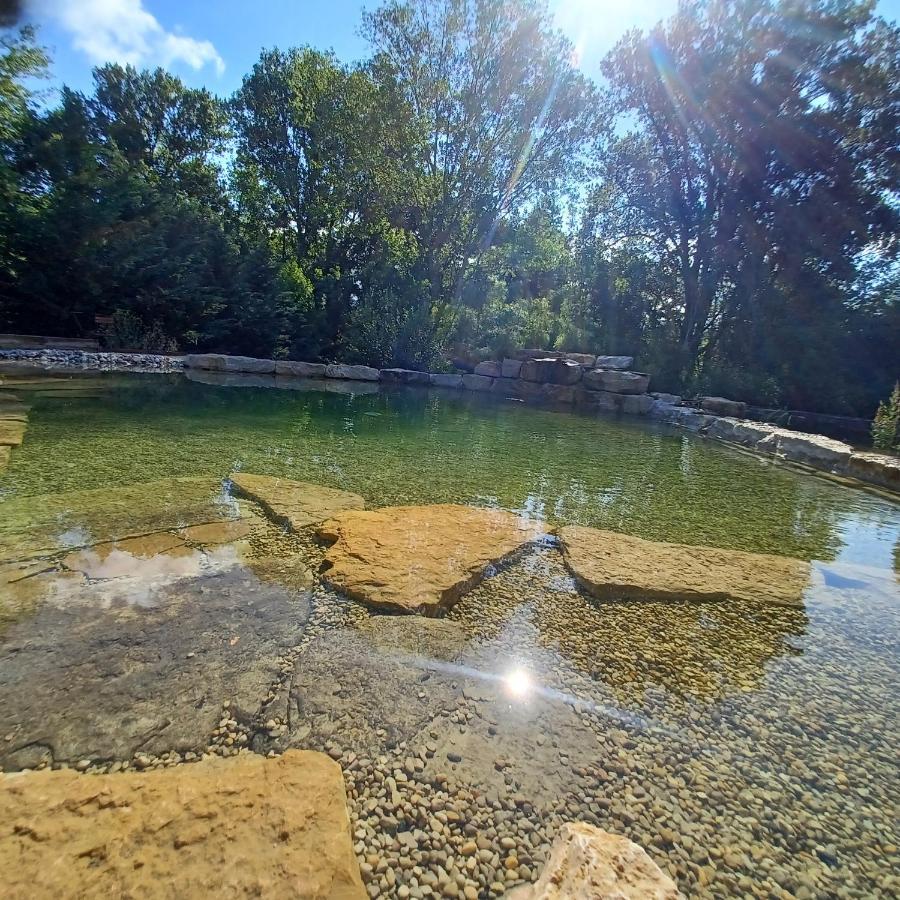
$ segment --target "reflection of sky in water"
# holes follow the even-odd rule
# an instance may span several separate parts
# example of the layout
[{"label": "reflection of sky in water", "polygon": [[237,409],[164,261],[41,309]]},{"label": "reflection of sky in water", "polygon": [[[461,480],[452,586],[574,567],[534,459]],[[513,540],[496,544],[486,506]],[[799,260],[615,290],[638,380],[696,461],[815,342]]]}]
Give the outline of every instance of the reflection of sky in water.
[{"label": "reflection of sky in water", "polygon": [[141,557],[115,547],[102,558],[94,549],[83,550],[71,563],[71,569],[84,567],[92,575],[87,581],[77,580],[63,572],[60,577],[48,580],[44,600],[62,606],[78,603],[104,608],[119,604],[147,608],[157,606],[159,590],[182,579],[209,575],[236,567],[243,562],[239,548],[234,545],[225,545],[207,550],[195,549],[174,554],[164,553],[149,557]]}]

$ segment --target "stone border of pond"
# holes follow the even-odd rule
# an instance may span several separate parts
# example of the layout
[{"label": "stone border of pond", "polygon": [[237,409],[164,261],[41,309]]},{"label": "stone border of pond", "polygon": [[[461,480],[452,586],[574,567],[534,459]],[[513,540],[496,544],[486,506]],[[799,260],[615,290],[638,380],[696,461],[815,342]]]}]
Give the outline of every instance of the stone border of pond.
[{"label": "stone border of pond", "polygon": [[33,362],[49,367],[156,372],[173,372],[192,369],[211,372],[368,383],[375,390],[375,383],[480,392],[519,402],[648,417],[762,456],[792,463],[841,479],[900,494],[900,457],[858,449],[841,441],[742,418],[744,404],[716,397],[699,398],[698,406],[683,405],[679,396],[649,391],[650,375],[630,370],[634,358],[531,350],[518,351],[508,358],[480,362],[470,374],[434,373],[397,368],[378,369],[362,365],[314,363],[213,354],[190,354],[183,357],[158,355],[60,350],[0,350],[0,361]]}]

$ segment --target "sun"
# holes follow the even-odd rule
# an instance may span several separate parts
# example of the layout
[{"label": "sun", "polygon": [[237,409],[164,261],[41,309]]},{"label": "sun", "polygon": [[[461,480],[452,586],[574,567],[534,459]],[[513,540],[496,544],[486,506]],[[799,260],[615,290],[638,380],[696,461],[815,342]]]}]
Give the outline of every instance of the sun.
[{"label": "sun", "polygon": [[504,677],[504,682],[509,693],[517,697],[523,697],[529,693],[532,688],[532,680],[530,674],[524,669],[519,667],[507,673]]}]

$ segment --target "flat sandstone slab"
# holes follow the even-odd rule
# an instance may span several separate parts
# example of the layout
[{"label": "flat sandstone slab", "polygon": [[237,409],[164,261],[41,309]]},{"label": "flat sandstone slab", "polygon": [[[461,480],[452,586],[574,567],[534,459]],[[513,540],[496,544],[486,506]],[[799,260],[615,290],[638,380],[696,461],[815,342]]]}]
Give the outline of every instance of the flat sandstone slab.
[{"label": "flat sandstone slab", "polygon": [[238,494],[259,504],[274,521],[293,530],[320,522],[342,511],[350,509],[363,509],[364,499],[357,494],[316,484],[269,476],[244,473],[233,473],[230,478]]},{"label": "flat sandstone slab", "polygon": [[580,585],[597,597],[675,600],[752,600],[792,606],[802,606],[804,590],[809,582],[811,569],[807,562],[783,557],[714,548],[648,541],[632,536],[579,526],[566,526],[559,530],[561,548],[566,562]]},{"label": "flat sandstone slab", "polygon": [[366,897],[353,851],[342,775],[339,766],[322,753],[291,751],[269,761],[254,754],[152,772],[89,776],[67,771],[46,771],[0,777],[0,818],[6,825],[0,838],[0,860],[5,898],[108,897],[160,898],[214,896],[230,897],[259,896],[307,898],[313,900],[362,900]]},{"label": "flat sandstone slab", "polygon": [[489,565],[509,555],[537,536],[536,527],[507,511],[448,504],[425,506],[389,507],[377,510],[348,511],[322,524],[317,532],[320,537],[333,543],[325,557],[326,579],[337,589],[374,607],[399,612],[433,614],[450,606],[482,580]]}]

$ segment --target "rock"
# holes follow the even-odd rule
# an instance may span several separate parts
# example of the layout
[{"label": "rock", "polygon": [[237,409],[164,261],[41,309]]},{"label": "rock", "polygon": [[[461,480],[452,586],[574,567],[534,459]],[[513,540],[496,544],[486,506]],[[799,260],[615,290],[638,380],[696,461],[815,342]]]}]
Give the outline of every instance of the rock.
[{"label": "rock", "polygon": [[561,547],[566,563],[581,586],[590,593],[601,598],[625,598],[671,600],[749,600],[802,607],[804,591],[810,581],[810,565],[805,561],[776,556],[715,548],[647,541],[633,536],[578,526],[564,526],[559,531]]},{"label": "rock", "polygon": [[500,375],[504,378],[510,378],[514,379],[519,378],[520,372],[522,365],[522,360],[510,358],[504,358],[502,362]]},{"label": "rock", "polygon": [[693,432],[700,432],[704,430],[715,420],[714,416],[702,413],[698,410],[690,407],[675,406],[656,399],[648,412],[653,417]]},{"label": "rock", "polygon": [[8,467],[11,454],[11,450],[9,446],[5,445],[0,445],[0,474]]},{"label": "rock", "polygon": [[847,474],[855,478],[896,491],[900,493],[900,458],[879,453],[869,452],[852,452],[847,467]]},{"label": "rock", "polygon": [[261,374],[274,374],[276,370],[276,364],[274,360],[260,359],[241,356],[233,356],[218,354],[191,354],[184,357],[184,365],[189,368],[196,368],[227,372],[241,372]]},{"label": "rock", "polygon": [[349,509],[364,509],[363,497],[353,493],[320,485],[267,476],[240,472],[233,473],[230,477],[236,493],[258,503],[274,521],[293,531],[324,520],[338,512]]},{"label": "rock", "polygon": [[720,440],[727,441],[733,441],[735,434],[735,427],[739,424],[739,420],[724,416],[722,417],[716,417],[709,425],[706,430],[707,436]]},{"label": "rock", "polygon": [[311,363],[299,361],[287,360],[277,360],[275,366],[275,371],[276,375],[306,378],[325,378],[326,365],[322,363]]},{"label": "rock", "polygon": [[336,379],[366,381],[379,381],[380,377],[379,370],[368,366],[360,365],[330,364],[326,366],[325,373],[325,378]]},{"label": "rock", "polygon": [[524,361],[521,368],[519,377],[526,381],[544,384],[567,385],[573,385],[580,381],[582,376],[582,368],[578,363],[571,360],[546,358],[544,359],[533,359]]},{"label": "rock", "polygon": [[645,394],[649,387],[650,379],[649,375],[642,373],[605,369],[595,369],[584,373],[584,387],[589,390],[596,390],[622,394]]},{"label": "rock", "polygon": [[648,415],[655,401],[646,394],[634,395],[627,395],[621,395],[621,411],[626,414],[631,415]]},{"label": "rock", "polygon": [[588,354],[573,352],[565,354],[565,359],[573,361],[586,368],[595,368],[597,357],[592,354]]},{"label": "rock", "polygon": [[426,385],[430,384],[430,373],[399,368],[380,369],[381,381],[388,383],[415,385]]},{"label": "rock", "polygon": [[629,370],[632,366],[634,362],[634,358],[630,356],[597,356],[595,362],[594,367],[600,369],[623,370]]},{"label": "rock", "polygon": [[581,389],[577,392],[576,401],[580,406],[607,412],[623,413],[631,415],[647,415],[651,410],[655,402],[649,395],[643,394],[636,395],[620,394],[604,391],[597,391]]},{"label": "rock", "polygon": [[736,418],[742,418],[746,416],[747,407],[746,403],[713,396],[700,398],[700,407],[704,412],[708,412],[720,416],[726,416]]},{"label": "rock", "polygon": [[549,857],[538,881],[533,885],[525,885],[512,890],[505,895],[508,900],[677,900],[682,897],[673,881],[656,865],[642,848],[625,837],[609,833],[586,823],[565,823],[551,848]]},{"label": "rock", "polygon": [[[261,583],[254,573],[234,565],[229,570],[153,585],[143,579],[87,583],[70,576],[44,576],[41,583],[47,594],[30,614],[9,626],[0,645],[0,735],[13,734],[13,741],[0,741],[0,766],[9,770],[26,766],[35,747],[58,762],[92,759],[129,759],[135,752],[202,751],[222,714],[219,698],[230,697],[232,706],[252,714],[281,670],[281,654],[302,640],[309,609],[309,593]],[[36,577],[22,583],[35,585]]]},{"label": "rock", "polygon": [[499,396],[509,399],[525,399],[534,398],[537,394],[536,388],[541,387],[532,383],[525,382],[517,378],[506,377],[494,378],[489,391]]},{"label": "rock", "polygon": [[463,376],[458,374],[436,373],[431,373],[429,376],[430,383],[432,386],[445,388],[460,389],[463,387]]},{"label": "rock", "polygon": [[773,436],[777,438],[775,452],[778,457],[805,464],[828,471],[841,472],[849,463],[853,450],[848,444],[827,437],[779,429]]},{"label": "rock", "polygon": [[466,374],[462,376],[462,384],[465,389],[473,391],[486,391],[490,390],[493,380],[491,377],[473,374]]},{"label": "rock", "polygon": [[157,898],[214,894],[224,896],[301,896],[310,900],[363,900],[366,896],[353,850],[341,768],[321,753],[290,751],[272,760],[249,754],[229,760],[213,759],[164,771],[85,776],[69,771],[47,771],[0,777],[0,817],[8,826],[0,837],[0,861],[6,897],[135,896]]},{"label": "rock", "polygon": [[413,657],[451,661],[459,657],[469,643],[468,635],[458,623],[443,619],[425,618],[417,616],[373,616],[361,621],[357,630],[369,639],[373,648],[392,655],[403,654]]},{"label": "rock", "polygon": [[345,512],[323,523],[317,530],[318,536],[332,543],[325,556],[325,579],[337,589],[376,608],[433,615],[450,606],[482,580],[489,565],[511,554],[536,536],[534,527],[513,514],[502,510],[446,504],[428,506],[389,507],[371,511],[355,510]]},{"label": "rock", "polygon": [[500,377],[502,373],[502,365],[500,361],[493,360],[489,360],[478,363],[475,367],[474,372],[475,375],[491,377]]},{"label": "rock", "polygon": [[0,418],[0,446],[17,447],[21,445],[26,429],[26,422],[18,418]]},{"label": "rock", "polygon": [[678,406],[681,403],[682,399],[680,395],[663,392],[650,392],[650,396],[656,400],[659,400],[665,403]]}]

